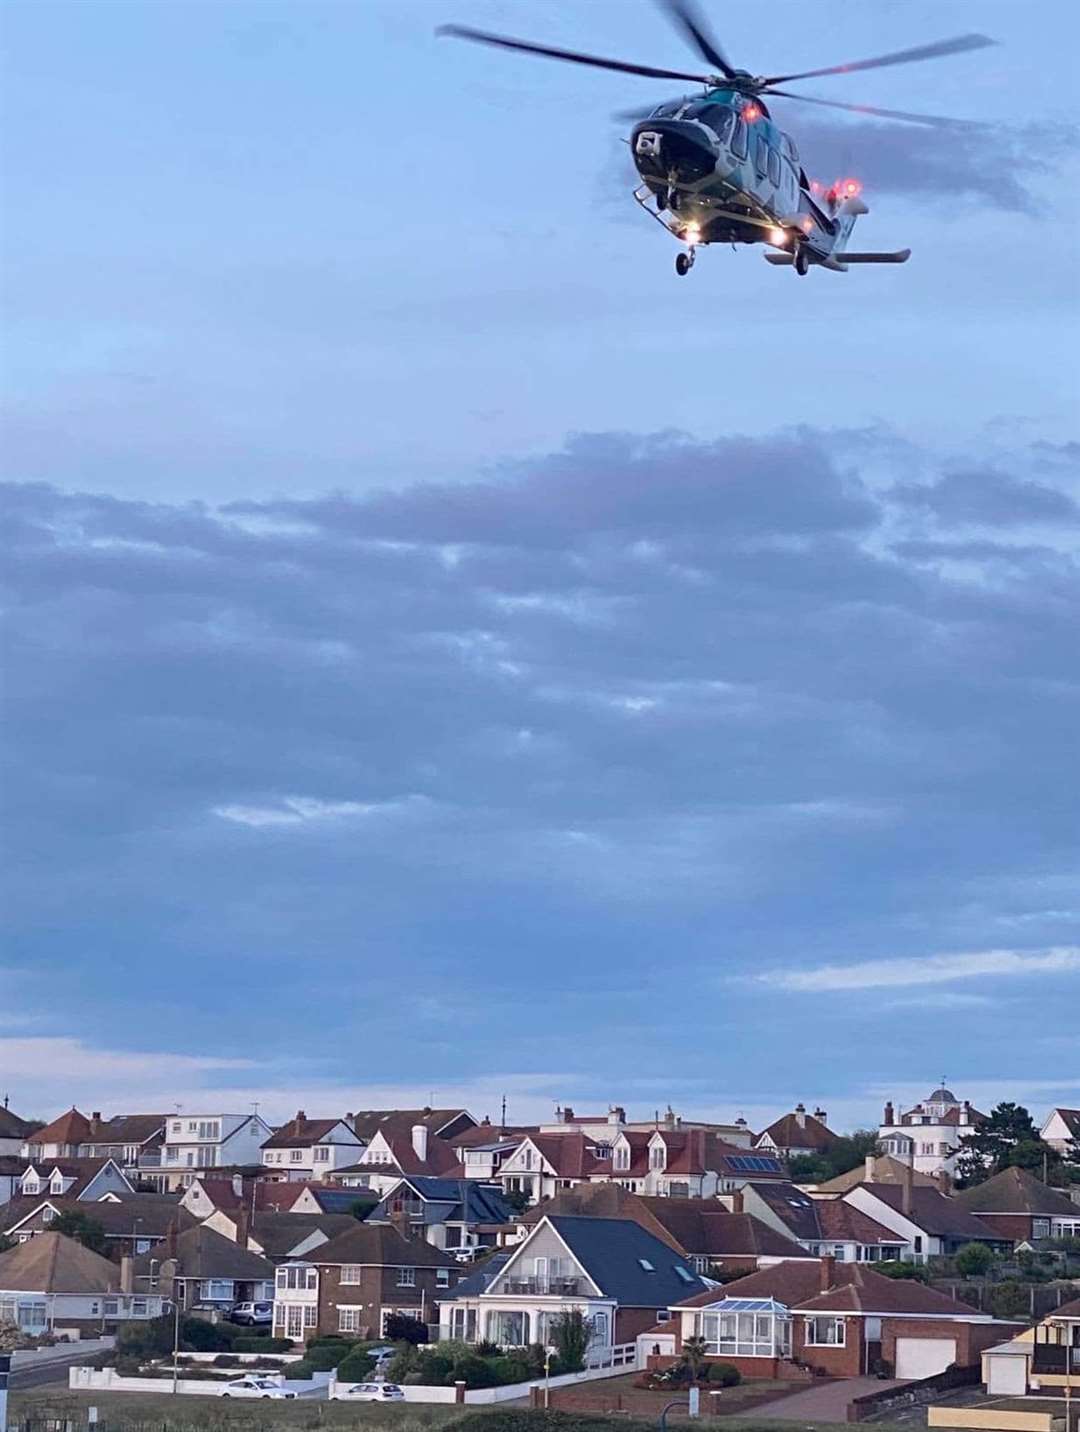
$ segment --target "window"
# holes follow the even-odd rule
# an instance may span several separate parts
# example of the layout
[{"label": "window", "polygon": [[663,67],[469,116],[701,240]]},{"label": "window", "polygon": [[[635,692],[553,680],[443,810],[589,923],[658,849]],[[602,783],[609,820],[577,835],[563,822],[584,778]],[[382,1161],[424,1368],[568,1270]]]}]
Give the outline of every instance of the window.
[{"label": "window", "polygon": [[671,1320],[671,1314],[669,1309],[660,1309],[656,1311],[656,1322],[659,1323],[667,1322]]},{"label": "window", "polygon": [[330,1158],[330,1148],[326,1146],[316,1146],[313,1152],[313,1160],[316,1162],[328,1162]]},{"label": "window", "polygon": [[769,153],[769,147],[768,142],[764,134],[759,134],[756,139],[755,152],[755,165],[758,176],[764,177],[767,173]]},{"label": "window", "polygon": [[171,1126],[171,1131],[175,1134],[180,1134],[182,1130],[182,1124],[178,1121],[174,1121]]},{"label": "window", "polygon": [[708,1353],[752,1357],[772,1357],[790,1353],[790,1320],[779,1312],[732,1311],[720,1313],[706,1313],[701,1316],[700,1331],[706,1342]]},{"label": "window", "polygon": [[302,1162],[303,1154],[303,1150],[299,1149],[290,1150],[290,1161],[293,1163],[298,1163]]},{"label": "window", "polygon": [[317,1306],[313,1304],[308,1304],[304,1307],[303,1324],[305,1329],[314,1328],[316,1323]]},{"label": "window", "polygon": [[806,1345],[811,1346],[845,1346],[845,1324],[842,1317],[812,1317],[806,1319]]},{"label": "window", "polygon": [[770,147],[768,151],[768,176],[771,183],[775,186],[779,186],[781,181],[781,170],[779,153],[774,148]]},{"label": "window", "polygon": [[148,1309],[148,1303],[146,1297],[133,1297],[131,1304],[131,1313],[133,1317],[146,1317]]},{"label": "window", "polygon": [[638,1260],[639,1264],[643,1270],[650,1273],[655,1271],[654,1265],[647,1258],[639,1258]]},{"label": "window", "polygon": [[748,155],[748,134],[746,122],[740,117],[735,122],[730,142],[731,151],[738,160],[745,160]]},{"label": "window", "polygon": [[662,1143],[658,1143],[650,1147],[650,1168],[654,1170],[663,1170],[666,1162],[666,1148]]},{"label": "window", "polygon": [[438,1268],[436,1271],[436,1287],[446,1289],[450,1288],[450,1270],[447,1268]]},{"label": "window", "polygon": [[103,1316],[107,1318],[110,1317],[117,1317],[119,1313],[119,1300],[116,1298],[105,1298],[103,1302]]},{"label": "window", "polygon": [[477,1310],[460,1306],[452,1306],[450,1324],[452,1338],[472,1343],[476,1340],[477,1322]]},{"label": "window", "polygon": [[55,1218],[55,1211],[52,1207],[46,1206],[42,1211],[42,1223],[51,1223]]},{"label": "window", "polygon": [[207,1301],[218,1302],[232,1301],[234,1292],[233,1280],[223,1279],[210,1279],[202,1281],[201,1288],[201,1297]]},{"label": "window", "polygon": [[340,1283],[351,1285],[359,1284],[361,1280],[362,1269],[360,1265],[343,1265],[341,1269],[340,1278]]},{"label": "window", "polygon": [[360,1329],[360,1320],[361,1310],[357,1307],[345,1307],[339,1306],[338,1312],[339,1316],[338,1331],[346,1333],[358,1333]]},{"label": "window", "polygon": [[276,1276],[276,1285],[279,1290],[300,1290],[304,1289],[313,1290],[318,1287],[318,1276],[316,1268],[299,1265],[289,1265],[278,1269]]},{"label": "window", "polygon": [[615,1148],[614,1154],[613,1167],[617,1170],[626,1171],[629,1167],[629,1148],[625,1145],[620,1145]]},{"label": "window", "polygon": [[399,1268],[398,1273],[397,1286],[402,1287],[415,1287],[416,1283],[416,1272],[415,1268]]},{"label": "window", "polygon": [[135,1241],[135,1250],[136,1254],[142,1254],[148,1252],[151,1246],[151,1239],[140,1238]]}]

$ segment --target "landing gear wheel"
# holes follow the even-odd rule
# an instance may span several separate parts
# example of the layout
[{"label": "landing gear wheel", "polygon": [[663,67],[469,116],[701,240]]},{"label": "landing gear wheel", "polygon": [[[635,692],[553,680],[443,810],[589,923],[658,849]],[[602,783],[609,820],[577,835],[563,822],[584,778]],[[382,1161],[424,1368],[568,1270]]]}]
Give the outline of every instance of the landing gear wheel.
[{"label": "landing gear wheel", "polygon": [[800,245],[796,251],[794,258],[794,266],[796,273],[800,276],[805,276],[808,272],[810,264],[808,251],[805,245]]},{"label": "landing gear wheel", "polygon": [[676,255],[675,264],[676,273],[681,276],[685,276],[690,270],[693,265],[693,257],[687,252],[681,252]]}]

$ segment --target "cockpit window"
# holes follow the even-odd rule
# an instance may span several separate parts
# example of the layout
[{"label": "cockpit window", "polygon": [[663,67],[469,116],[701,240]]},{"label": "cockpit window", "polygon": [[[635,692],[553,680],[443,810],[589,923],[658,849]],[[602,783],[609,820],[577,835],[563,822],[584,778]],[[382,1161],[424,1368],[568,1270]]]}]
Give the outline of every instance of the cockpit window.
[{"label": "cockpit window", "polygon": [[685,100],[680,100],[668,102],[660,105],[651,112],[649,118],[670,118],[676,116],[684,106]]},{"label": "cockpit window", "polygon": [[741,117],[736,119],[730,143],[730,147],[734,156],[739,159],[746,159],[748,152],[748,136],[746,123]]},{"label": "cockpit window", "polygon": [[692,104],[685,109],[681,117],[685,119],[696,119],[706,124],[722,140],[726,139],[733,119],[733,112],[726,106],[711,102],[701,102]]}]

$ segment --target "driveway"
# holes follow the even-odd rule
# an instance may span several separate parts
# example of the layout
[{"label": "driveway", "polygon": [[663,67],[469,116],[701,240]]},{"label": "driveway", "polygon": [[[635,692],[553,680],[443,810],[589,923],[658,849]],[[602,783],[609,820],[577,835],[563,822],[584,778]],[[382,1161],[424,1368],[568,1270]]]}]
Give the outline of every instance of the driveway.
[{"label": "driveway", "polygon": [[861,1377],[821,1383],[773,1402],[761,1403],[754,1408],[755,1418],[809,1422],[823,1422],[841,1423],[846,1421],[848,1404],[855,1398],[865,1393],[883,1390],[901,1385],[900,1381]]}]

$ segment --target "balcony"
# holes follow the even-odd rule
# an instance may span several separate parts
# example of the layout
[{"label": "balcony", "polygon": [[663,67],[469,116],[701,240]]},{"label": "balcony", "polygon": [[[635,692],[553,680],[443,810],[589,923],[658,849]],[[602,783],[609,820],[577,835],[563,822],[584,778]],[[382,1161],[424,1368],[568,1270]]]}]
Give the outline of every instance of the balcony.
[{"label": "balcony", "polygon": [[583,1280],[577,1277],[548,1276],[506,1278],[497,1290],[503,1294],[531,1296],[581,1296],[584,1290]]}]

